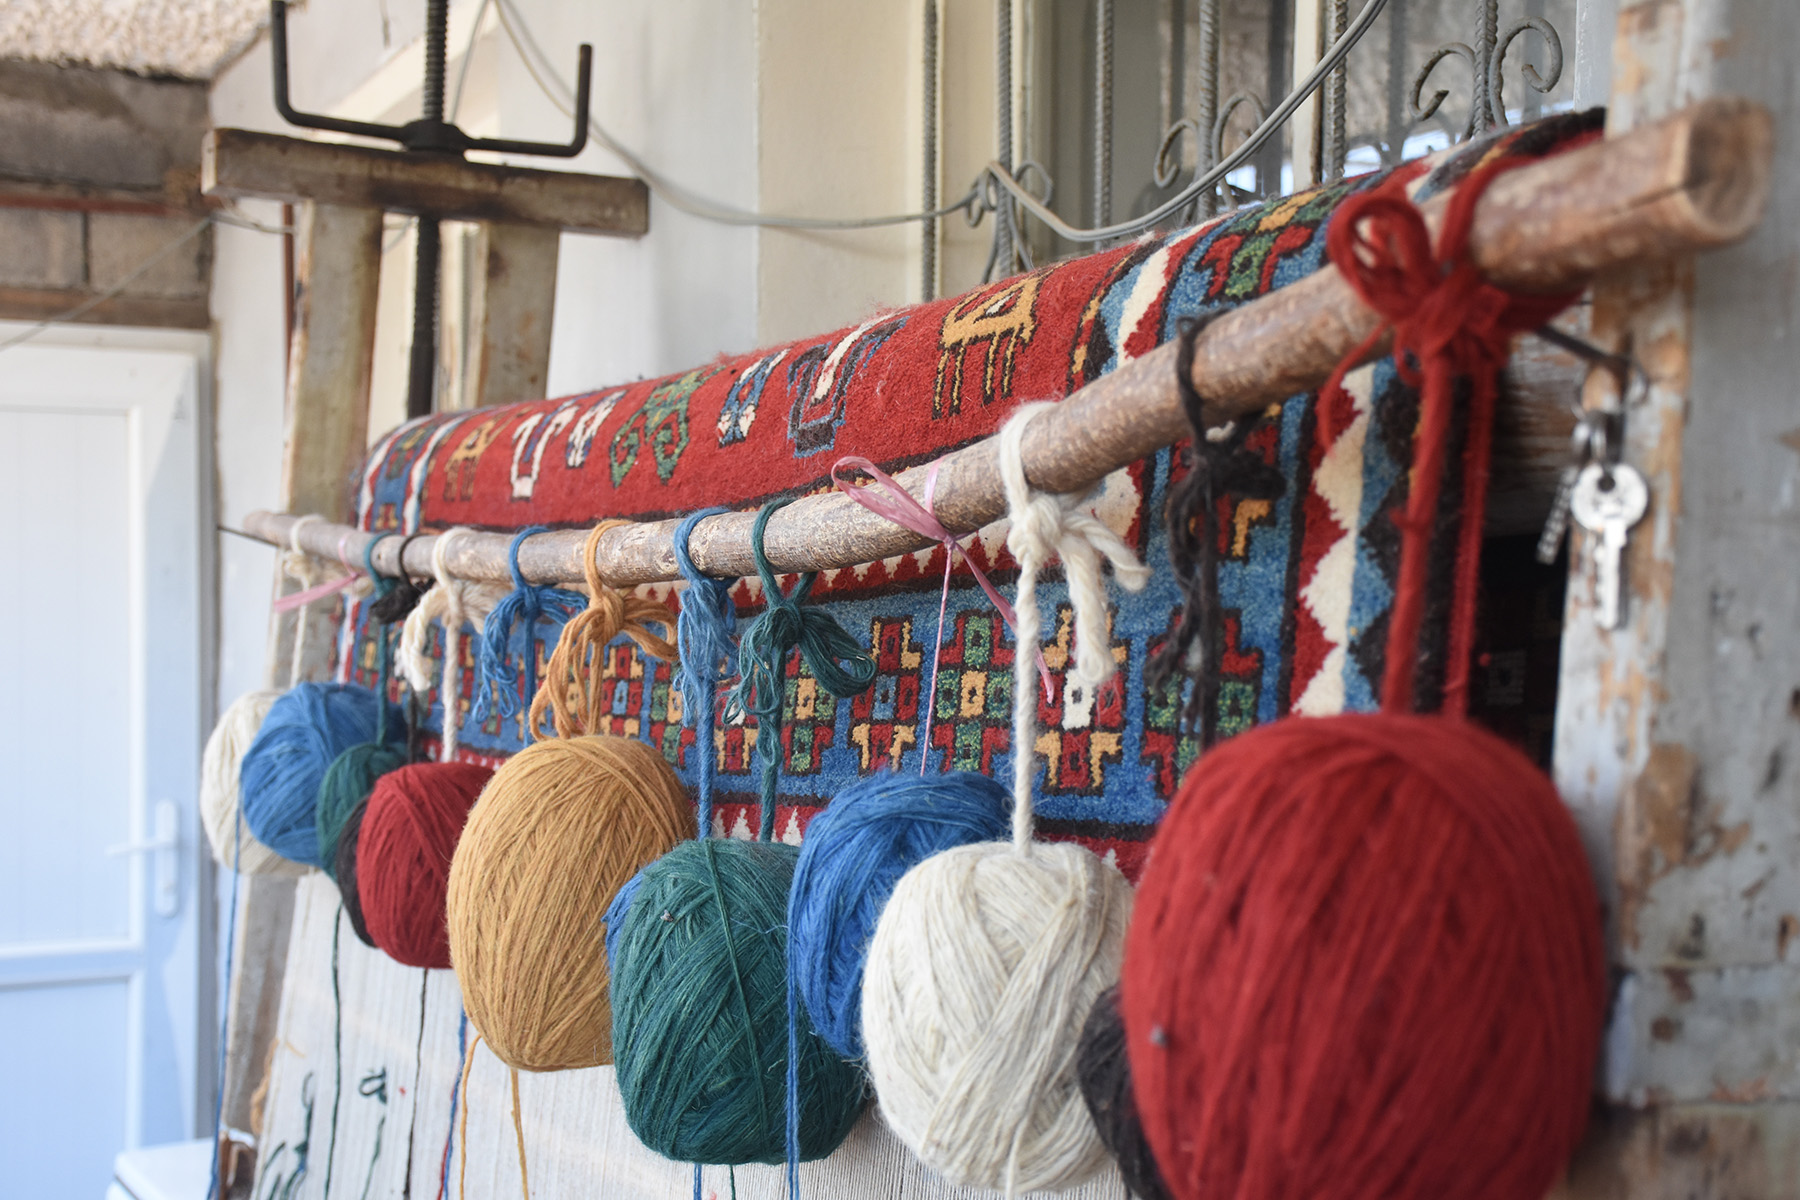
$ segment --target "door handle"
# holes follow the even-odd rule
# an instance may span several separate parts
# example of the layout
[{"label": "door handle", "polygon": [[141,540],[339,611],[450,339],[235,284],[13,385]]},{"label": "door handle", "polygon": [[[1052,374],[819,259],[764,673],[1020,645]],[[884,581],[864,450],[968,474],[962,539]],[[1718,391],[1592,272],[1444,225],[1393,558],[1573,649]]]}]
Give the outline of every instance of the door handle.
[{"label": "door handle", "polygon": [[153,888],[153,907],[158,917],[173,917],[179,910],[179,853],[180,846],[179,813],[174,801],[162,800],[155,804],[153,812],[153,831],[151,837],[108,847],[105,852],[109,857],[133,854],[152,854]]}]

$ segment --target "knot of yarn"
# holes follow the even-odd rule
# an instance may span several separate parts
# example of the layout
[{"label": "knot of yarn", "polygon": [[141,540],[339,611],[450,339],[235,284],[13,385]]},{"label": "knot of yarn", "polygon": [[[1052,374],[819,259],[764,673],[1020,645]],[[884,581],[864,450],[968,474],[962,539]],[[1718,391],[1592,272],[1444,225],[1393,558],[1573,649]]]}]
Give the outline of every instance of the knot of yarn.
[{"label": "knot of yarn", "polygon": [[1245,443],[1260,422],[1242,418],[1220,429],[1208,430],[1204,401],[1192,383],[1194,348],[1199,332],[1229,309],[1221,309],[1181,322],[1176,363],[1176,383],[1190,428],[1187,473],[1170,484],[1165,511],[1171,562],[1182,602],[1169,637],[1154,650],[1146,667],[1146,681],[1154,688],[1164,688],[1177,674],[1186,673],[1196,680],[1181,710],[1182,725],[1199,733],[1203,746],[1212,744],[1216,728],[1220,681],[1218,663],[1223,653],[1218,592],[1217,567],[1222,502],[1228,495],[1271,501],[1285,494],[1285,475]]},{"label": "knot of yarn", "polygon": [[1445,709],[1459,715],[1466,703],[1497,377],[1516,334],[1539,327],[1579,297],[1579,291],[1545,295],[1515,295],[1488,282],[1466,255],[1476,202],[1497,175],[1531,160],[1516,157],[1497,160],[1474,171],[1451,195],[1435,249],[1424,217],[1407,194],[1407,185],[1425,169],[1421,163],[1396,171],[1381,184],[1348,198],[1335,215],[1326,240],[1331,260],[1360,298],[1382,316],[1384,322],[1338,364],[1319,395],[1322,407],[1348,407],[1342,380],[1391,330],[1396,368],[1403,381],[1421,388],[1421,408],[1407,506],[1395,519],[1402,533],[1401,559],[1390,614],[1382,693],[1384,711],[1412,710],[1418,639],[1426,605],[1426,561],[1438,518],[1438,501],[1447,458],[1457,376],[1469,379],[1462,499],[1453,582],[1444,686]]},{"label": "knot of yarn", "polygon": [[470,531],[463,527],[453,527],[437,537],[432,552],[435,583],[404,622],[397,658],[402,675],[416,694],[428,693],[437,674],[437,661],[431,654],[430,626],[435,620],[443,627],[443,665],[440,695],[444,712],[442,724],[442,760],[454,761],[462,717],[462,629],[471,622],[479,634],[489,614],[508,592],[502,584],[462,579],[451,574],[447,563],[455,541]]},{"label": "knot of yarn", "polygon": [[646,627],[654,623],[674,632],[674,617],[663,604],[646,596],[622,594],[603,581],[596,566],[599,541],[607,531],[630,523],[619,520],[605,520],[595,526],[584,541],[583,558],[585,580],[590,599],[586,608],[566,621],[547,666],[547,678],[532,698],[526,730],[528,740],[538,738],[546,709],[550,711],[556,736],[566,738],[596,732],[610,706],[610,693],[600,685],[606,648],[616,637],[627,636],[650,656],[669,662],[677,656],[675,646]]},{"label": "knot of yarn", "polygon": [[397,574],[389,582],[389,586],[380,591],[375,602],[370,605],[369,614],[372,619],[384,625],[402,622],[419,604],[423,596],[433,585],[434,581],[428,578],[422,585],[405,570],[405,555],[409,545],[424,534],[416,531],[402,539],[396,558]]},{"label": "knot of yarn", "polygon": [[493,714],[505,717],[516,716],[529,700],[521,698],[520,673],[509,661],[508,652],[514,626],[522,626],[525,632],[524,675],[523,697],[535,696],[537,680],[535,626],[544,619],[561,625],[585,608],[585,599],[578,593],[545,585],[528,584],[518,563],[519,548],[529,536],[547,531],[547,526],[537,525],[520,530],[511,541],[508,553],[513,589],[493,608],[479,638],[477,662],[477,690],[472,707],[478,720]]},{"label": "knot of yarn", "polygon": [[[1150,570],[1137,560],[1131,548],[1087,507],[1092,493],[1053,494],[1034,491],[1026,479],[1022,458],[1022,440],[1031,420],[1050,404],[1024,405],[1002,430],[999,440],[1000,471],[1009,507],[1008,548],[1021,567],[1020,593],[1027,592],[1024,576],[1028,570],[1034,584],[1036,574],[1053,556],[1063,561],[1074,615],[1075,681],[1091,689],[1103,683],[1117,668],[1111,653],[1102,565],[1110,562],[1115,577],[1126,590],[1140,591],[1150,579]],[[1040,629],[1035,604],[1028,615],[1022,601],[1018,606],[1020,640],[1036,642]]]},{"label": "knot of yarn", "polygon": [[697,814],[699,837],[708,836],[712,821],[712,787],[716,766],[713,749],[718,687],[736,671],[738,652],[736,637],[737,614],[731,591],[735,580],[710,576],[699,571],[691,559],[690,542],[693,530],[701,520],[726,512],[725,508],[713,507],[691,514],[679,524],[672,539],[678,569],[687,586],[680,595],[677,627],[684,723],[694,727],[697,764]]},{"label": "knot of yarn", "polygon": [[762,508],[753,525],[752,548],[765,599],[764,610],[745,625],[739,644],[740,681],[728,700],[727,717],[754,716],[757,720],[757,752],[762,765],[761,841],[773,837],[774,804],[781,748],[779,727],[785,691],[784,680],[788,652],[797,649],[806,667],[824,690],[841,699],[856,695],[871,685],[878,670],[871,654],[826,611],[803,606],[816,580],[816,572],[803,573],[792,591],[784,595],[763,547],[766,525],[772,513],[792,500],[773,501]]}]

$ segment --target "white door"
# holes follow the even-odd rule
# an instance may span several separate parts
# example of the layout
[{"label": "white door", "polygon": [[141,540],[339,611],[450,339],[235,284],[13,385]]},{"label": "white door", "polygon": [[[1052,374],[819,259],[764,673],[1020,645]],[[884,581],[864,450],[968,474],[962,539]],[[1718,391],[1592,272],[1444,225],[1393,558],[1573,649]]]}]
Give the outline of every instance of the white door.
[{"label": "white door", "polygon": [[[106,346],[131,337],[92,333],[86,345],[25,344],[0,353],[0,1195],[12,1200],[97,1200],[105,1193],[118,1150],[196,1137],[201,977],[197,877],[201,862],[194,798],[201,736],[200,358],[194,351]],[[169,335],[161,342],[192,345],[192,337]]]}]

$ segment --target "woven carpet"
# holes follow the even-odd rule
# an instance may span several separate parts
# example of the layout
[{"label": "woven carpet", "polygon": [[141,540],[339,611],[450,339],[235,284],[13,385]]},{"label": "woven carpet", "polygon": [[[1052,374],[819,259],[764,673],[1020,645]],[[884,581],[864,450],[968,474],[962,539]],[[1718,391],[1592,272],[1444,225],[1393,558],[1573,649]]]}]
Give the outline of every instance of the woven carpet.
[{"label": "woven carpet", "polygon": [[[1346,196],[1383,178],[1376,173],[1243,209],[1199,227],[1156,236],[931,303],[876,315],[851,328],[655,379],[559,399],[428,417],[402,426],[380,441],[357,481],[359,521],[368,530],[587,526],[600,517],[661,518],[716,504],[748,509],[772,497],[822,490],[839,455],[862,454],[891,469],[925,462],[994,433],[1020,402],[1059,398],[1176,335],[1180,319],[1253,299],[1319,270],[1331,217]],[[1399,536],[1389,516],[1405,499],[1417,400],[1387,359],[1352,373],[1348,403],[1326,411],[1309,395],[1261,418],[1249,443],[1287,478],[1282,499],[1232,503],[1217,568],[1229,647],[1221,662],[1219,729],[1225,734],[1286,714],[1374,709]],[[845,783],[879,769],[978,770],[1004,778],[1009,771],[1012,637],[966,574],[958,573],[950,601],[929,735],[923,731],[943,563],[939,549],[825,575],[814,596],[875,649],[881,672],[869,693],[838,701],[790,663],[778,829],[791,840]],[[1145,658],[1166,634],[1179,600],[1168,566],[1164,498],[1180,448],[1147,458],[1108,479],[1097,509],[1158,570],[1143,594],[1119,594],[1111,638],[1120,673],[1092,696],[1064,687],[1069,631],[1066,591],[1054,571],[1039,601],[1057,622],[1046,656],[1054,690],[1040,705],[1040,827],[1045,837],[1085,841],[1134,877],[1157,819],[1198,745],[1177,726],[1180,696],[1145,686]],[[671,668],[622,643],[611,648],[612,732],[656,744],[690,784],[696,767]],[[1450,186],[1488,157],[1552,154],[1598,129],[1600,113],[1557,116],[1450,151],[1416,184],[1417,199]],[[718,824],[727,833],[754,828],[753,725],[721,727]],[[473,658],[465,660],[463,695],[449,698],[465,756],[498,760],[522,745],[519,720],[473,720]],[[340,636],[340,674],[373,685],[375,644],[359,606]],[[973,539],[972,553],[1004,588],[1011,575],[1002,522]],[[1425,636],[1421,695],[1429,705],[1441,661],[1441,628]],[[512,648],[546,661],[557,631],[546,624]],[[428,729],[441,730],[445,698],[433,696]],[[748,583],[737,589],[741,608],[754,609],[758,594]],[[1439,536],[1453,536],[1456,512],[1445,511]]]}]

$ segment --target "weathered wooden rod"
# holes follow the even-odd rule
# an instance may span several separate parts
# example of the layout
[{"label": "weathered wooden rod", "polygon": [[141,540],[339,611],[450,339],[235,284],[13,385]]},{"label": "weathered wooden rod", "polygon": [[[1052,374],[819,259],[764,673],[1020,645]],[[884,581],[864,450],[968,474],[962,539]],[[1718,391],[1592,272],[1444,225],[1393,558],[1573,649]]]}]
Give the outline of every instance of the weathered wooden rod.
[{"label": "weathered wooden rod", "polygon": [[[1768,111],[1747,101],[1709,100],[1613,140],[1602,141],[1499,176],[1479,202],[1469,244],[1475,265],[1509,290],[1551,292],[1582,286],[1598,272],[1630,263],[1674,258],[1738,240],[1760,220],[1768,190],[1772,127]],[[1328,268],[1214,321],[1199,338],[1192,377],[1215,423],[1246,415],[1313,389],[1379,323],[1335,270]],[[1063,493],[1088,489],[1107,475],[1187,435],[1173,380],[1175,346],[1163,345],[1069,396],[1030,428],[1022,446],[1028,475],[1035,487]],[[805,497],[770,519],[764,544],[772,564],[784,572],[847,567],[925,548],[930,543],[834,493]],[[1006,511],[991,438],[940,459],[935,512],[952,531],[974,532]],[[618,527],[600,540],[597,561],[605,578],[619,587],[677,578],[671,541],[675,520]],[[731,513],[707,520],[694,530],[690,552],[701,570],[724,577],[754,574],[749,538],[754,513]],[[520,553],[520,567],[534,582],[580,581],[582,530],[551,532],[528,540]],[[459,577],[505,580],[508,534],[477,534],[457,540],[447,564]],[[347,528],[310,522],[300,533],[303,549],[334,558]],[[247,533],[284,545],[294,517],[258,512],[245,520]],[[405,569],[419,577],[430,572],[433,538],[419,538],[407,548]],[[376,569],[398,574],[398,538],[376,548]],[[916,467],[897,476],[916,495],[923,493],[924,470]],[[1441,195],[1422,206],[1435,230],[1448,199]],[[370,535],[352,532],[345,546],[358,559]]]}]

